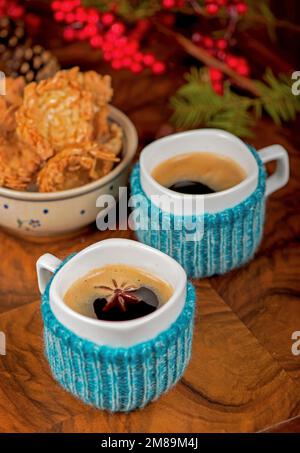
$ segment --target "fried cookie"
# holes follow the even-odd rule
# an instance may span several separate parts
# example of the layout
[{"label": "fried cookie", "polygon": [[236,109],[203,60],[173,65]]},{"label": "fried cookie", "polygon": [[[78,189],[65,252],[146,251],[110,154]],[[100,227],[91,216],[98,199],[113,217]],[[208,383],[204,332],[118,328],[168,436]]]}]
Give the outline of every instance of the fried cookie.
[{"label": "fried cookie", "polygon": [[24,88],[24,79],[7,79],[7,96],[0,98],[0,185],[17,190],[31,190],[33,184],[37,184],[39,191],[46,192],[65,190],[84,185],[105,175],[111,171],[122,149],[122,129],[116,124],[112,124],[108,121],[109,103],[113,93],[110,76],[102,76],[93,71],[82,72],[76,67],[70,70],[59,71],[50,79],[31,83]]},{"label": "fried cookie", "polygon": [[22,143],[15,135],[8,140],[2,137],[0,140],[0,186],[16,190],[26,190],[28,186],[32,181],[40,166],[40,159],[33,149],[29,148],[27,144]]},{"label": "fried cookie", "polygon": [[83,146],[78,147],[77,145],[64,149],[58,153],[48,161],[39,173],[37,178],[37,182],[40,192],[50,192],[70,189],[81,186],[90,182],[98,179],[108,173],[111,170],[106,170],[105,162],[113,163],[120,160],[103,145],[92,143],[87,143]]},{"label": "fried cookie", "polygon": [[6,91],[5,98],[9,104],[18,107],[22,104],[23,99],[23,95],[25,86],[25,82],[23,77],[12,78],[8,77],[6,79]]},{"label": "fried cookie", "polygon": [[77,80],[78,68],[67,71],[59,71],[53,78],[36,83],[34,82],[25,87],[23,103],[16,115],[17,123],[17,132],[20,138],[30,145],[39,146],[39,152],[45,160],[66,147],[74,144],[78,145],[92,139],[93,131],[93,124],[95,113],[93,103],[93,96],[90,92],[82,88],[80,81]]},{"label": "fried cookie", "polygon": [[101,143],[105,144],[106,148],[115,155],[117,156],[120,152],[122,148],[123,134],[121,127],[119,126],[115,123],[111,123],[109,127],[109,135],[107,139]]},{"label": "fried cookie", "polygon": [[15,113],[22,103],[22,98],[25,84],[23,77],[19,77],[15,79],[9,78],[5,79],[6,87],[6,94],[0,97],[0,134],[6,138],[15,131],[16,125]]},{"label": "fried cookie", "polygon": [[[105,137],[104,136],[104,141],[102,143],[105,147],[105,148],[116,156],[120,154],[122,147],[122,140],[123,136],[122,129],[117,124],[113,123],[109,126],[109,135]],[[104,161],[102,164],[102,168],[104,173],[106,174],[110,172],[113,167],[113,162],[108,161]]]},{"label": "fried cookie", "polygon": [[102,76],[94,71],[90,71],[86,72],[78,72],[76,76],[83,89],[91,93],[93,99],[94,111],[94,118],[93,122],[94,128],[94,138],[99,139],[109,133],[108,110],[108,104],[112,98],[113,92],[111,85],[111,77],[108,75]]},{"label": "fried cookie", "polygon": [[74,70],[73,77],[76,73],[76,77],[83,89],[88,91],[92,94],[94,103],[99,107],[105,106],[109,103],[111,99],[113,94],[113,90],[111,86],[111,76],[107,75],[102,76],[95,71],[79,72],[77,67],[77,74]]}]

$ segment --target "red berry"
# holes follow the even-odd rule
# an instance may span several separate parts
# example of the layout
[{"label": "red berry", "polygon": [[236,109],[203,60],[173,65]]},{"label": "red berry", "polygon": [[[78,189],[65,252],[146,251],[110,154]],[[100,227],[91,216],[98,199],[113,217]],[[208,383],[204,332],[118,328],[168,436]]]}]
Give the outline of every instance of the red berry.
[{"label": "red berry", "polygon": [[142,53],[140,52],[138,52],[134,54],[133,57],[134,61],[139,62],[141,62],[142,61],[144,57]]},{"label": "red berry", "polygon": [[133,62],[130,67],[131,71],[135,73],[138,73],[142,71],[142,65],[140,64],[141,63]]},{"label": "red berry", "polygon": [[220,39],[216,41],[216,45],[218,49],[223,50],[227,49],[228,43],[225,39]]},{"label": "red berry", "polygon": [[126,47],[125,52],[127,55],[131,55],[135,53],[136,52],[138,47],[138,43],[136,41],[132,41],[128,43]]},{"label": "red berry", "polygon": [[117,48],[116,49],[112,51],[112,58],[117,60],[122,58],[123,56],[123,51],[121,49]]},{"label": "red berry", "polygon": [[122,61],[118,59],[114,60],[113,60],[111,64],[112,68],[116,70],[118,70],[122,68]]},{"label": "red berry", "polygon": [[95,36],[98,32],[98,29],[96,25],[92,24],[88,24],[85,28],[85,30],[84,28],[87,37]]},{"label": "red berry", "polygon": [[65,17],[65,16],[64,12],[60,11],[57,11],[54,15],[55,20],[59,22],[63,21]]},{"label": "red berry", "polygon": [[128,41],[127,37],[123,36],[122,37],[118,37],[115,41],[115,42],[118,47],[122,47],[123,48],[127,45]]},{"label": "red berry", "polygon": [[242,15],[246,13],[248,9],[248,8],[247,4],[243,3],[238,3],[236,6],[236,10],[238,14]]},{"label": "red berry", "polygon": [[120,22],[115,22],[117,23],[112,24],[111,29],[110,29],[112,33],[117,34],[115,35],[120,35],[124,33],[125,32],[125,28],[124,24]]},{"label": "red berry", "polygon": [[112,52],[114,48],[114,45],[110,42],[106,40],[105,40],[103,44],[103,51],[106,52]]},{"label": "red berry", "polygon": [[209,72],[211,81],[214,82],[218,82],[222,80],[223,79],[223,75],[221,71],[218,69],[214,68],[210,68]]},{"label": "red berry", "polygon": [[75,39],[76,35],[76,33],[74,29],[72,28],[66,28],[63,32],[63,36],[66,41],[73,41]]},{"label": "red berry", "polygon": [[82,7],[78,7],[80,8],[77,8],[75,13],[76,21],[80,22],[81,23],[86,21],[87,19],[87,17],[85,9]]},{"label": "red berry", "polygon": [[102,46],[103,42],[103,38],[101,36],[97,35],[93,36],[90,40],[90,43],[92,47],[97,48],[103,47]]},{"label": "red berry", "polygon": [[152,68],[152,72],[155,74],[161,74],[165,72],[165,64],[163,62],[157,61],[153,63]]},{"label": "red berry", "polygon": [[103,59],[106,61],[110,61],[112,57],[112,56],[111,52],[109,52],[105,51],[103,54]]},{"label": "red berry", "polygon": [[102,16],[101,20],[103,24],[109,26],[107,25],[111,25],[114,21],[114,15],[111,13],[106,13]]},{"label": "red berry", "polygon": [[62,1],[64,2],[60,2],[60,10],[65,12],[69,12],[73,9],[73,5],[72,2]]},{"label": "red berry", "polygon": [[206,10],[208,14],[213,15],[217,14],[219,10],[219,6],[215,3],[211,3],[206,5]]},{"label": "red berry", "polygon": [[239,62],[238,58],[232,55],[228,55],[226,59],[226,64],[227,62],[228,66],[234,69],[236,68],[239,63]]},{"label": "red berry", "polygon": [[203,39],[203,43],[204,47],[208,48],[212,48],[214,44],[214,42],[212,38],[208,37],[204,37]]},{"label": "red berry", "polygon": [[248,76],[249,74],[249,67],[247,65],[241,64],[236,68],[238,69],[236,69],[239,74],[244,76]]},{"label": "red berry", "polygon": [[65,17],[65,21],[70,24],[72,24],[74,21],[76,16],[71,12],[70,12],[68,13],[67,13]]},{"label": "red berry", "polygon": [[122,59],[123,67],[127,67],[126,68],[131,66],[132,62],[132,59],[129,57],[125,57]]},{"label": "red berry", "polygon": [[107,42],[111,44],[114,44],[115,45],[117,38],[117,36],[113,33],[110,31],[105,34],[106,43]]},{"label": "red berry", "polygon": [[6,15],[12,18],[13,19],[18,19],[22,17],[24,13],[24,10],[22,6],[15,4],[11,4],[13,5],[6,5],[4,6],[8,9],[4,12],[4,15]]},{"label": "red berry", "polygon": [[162,2],[164,8],[168,9],[176,7],[175,6],[175,0],[163,0],[163,4]]},{"label": "red berry", "polygon": [[88,12],[88,14],[87,19],[89,23],[93,23],[94,24],[98,23],[99,19],[99,14],[97,9],[95,9],[91,8]]},{"label": "red berry", "polygon": [[51,5],[51,8],[54,10],[59,10],[61,6],[61,2],[59,1],[53,1]]},{"label": "red berry", "polygon": [[83,41],[84,40],[87,38],[87,33],[86,35],[85,29],[80,29],[82,30],[79,30],[77,35],[79,40]]},{"label": "red berry", "polygon": [[143,60],[143,61],[146,66],[150,66],[154,64],[155,59],[153,54],[145,54]]}]

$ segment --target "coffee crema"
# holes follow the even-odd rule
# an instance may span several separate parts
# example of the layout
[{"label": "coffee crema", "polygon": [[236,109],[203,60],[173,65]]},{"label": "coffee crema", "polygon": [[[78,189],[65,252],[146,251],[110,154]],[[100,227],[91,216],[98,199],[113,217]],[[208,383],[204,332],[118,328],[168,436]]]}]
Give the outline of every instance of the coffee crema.
[{"label": "coffee crema", "polygon": [[163,162],[153,169],[152,176],[159,184],[171,190],[184,194],[203,195],[222,191],[230,188],[242,182],[246,177],[246,172],[240,165],[231,158],[208,152],[193,152],[175,156]]},{"label": "coffee crema", "polygon": [[64,297],[65,304],[73,310],[85,316],[92,318],[109,321],[123,321],[135,319],[149,314],[158,309],[169,300],[173,293],[172,287],[166,282],[142,269],[121,264],[114,264],[95,269],[83,277],[79,279],[69,288]]}]

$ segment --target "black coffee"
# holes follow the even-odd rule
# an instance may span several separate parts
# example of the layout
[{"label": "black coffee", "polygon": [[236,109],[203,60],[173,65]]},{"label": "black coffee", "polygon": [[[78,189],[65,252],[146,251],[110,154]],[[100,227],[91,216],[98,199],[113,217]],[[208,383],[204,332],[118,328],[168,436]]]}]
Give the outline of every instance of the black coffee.
[{"label": "black coffee", "polygon": [[83,315],[93,318],[106,321],[125,321],[135,319],[149,314],[158,309],[169,300],[173,292],[172,287],[165,281],[141,269],[121,264],[112,264],[92,271],[85,276],[79,279],[69,288],[64,297],[64,301],[70,308]]},{"label": "black coffee", "polygon": [[152,176],[158,183],[167,188],[183,194],[205,195],[225,190],[239,184],[246,176],[244,169],[234,160],[226,156],[205,152],[195,152],[185,154],[177,155],[159,164],[152,172]]},{"label": "black coffee", "polygon": [[200,194],[204,195],[206,194],[215,193],[215,191],[208,186],[200,182],[194,181],[180,181],[175,183],[169,187],[168,188],[173,191],[184,194],[200,195]]},{"label": "black coffee", "polygon": [[157,310],[160,306],[160,302],[156,294],[151,289],[144,287],[142,287],[136,290],[128,292],[124,291],[115,292],[115,294],[109,298],[98,298],[94,301],[93,305],[96,316],[99,320],[112,321],[126,321],[139,318],[147,315]]}]

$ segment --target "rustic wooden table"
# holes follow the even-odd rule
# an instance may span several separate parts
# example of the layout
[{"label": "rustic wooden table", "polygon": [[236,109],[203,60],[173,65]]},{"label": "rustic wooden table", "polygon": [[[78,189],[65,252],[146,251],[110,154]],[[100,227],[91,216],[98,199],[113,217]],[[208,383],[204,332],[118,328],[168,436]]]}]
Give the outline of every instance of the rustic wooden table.
[{"label": "rustic wooden table", "polygon": [[[274,143],[280,143],[288,149],[291,163],[291,178],[289,184],[271,197],[268,203],[264,238],[255,259],[243,268],[222,276],[194,281],[197,291],[197,312],[192,359],[183,378],[175,388],[145,409],[128,414],[112,415],[85,405],[61,389],[52,377],[43,352],[42,327],[39,297],[34,264],[40,255],[48,251],[62,258],[106,237],[134,237],[131,232],[120,231],[103,233],[92,227],[85,233],[72,239],[42,244],[32,244],[0,231],[0,331],[5,332],[7,341],[7,356],[0,356],[0,432],[223,432],[276,431],[300,431],[300,356],[293,356],[291,334],[300,329],[300,259],[298,201],[300,182],[299,124],[294,124],[290,129],[276,127],[265,121],[256,128],[256,138],[251,142],[258,148]],[[140,147],[155,138],[159,129],[169,118],[168,99],[181,81],[180,71],[173,69],[166,75],[153,78],[148,75],[134,76],[126,72],[113,73],[115,93],[114,103],[128,114],[137,127],[140,138]],[[84,69],[95,68],[105,73],[109,69],[98,60],[98,56],[83,45],[76,44],[64,49],[55,50],[66,67],[78,64]]]}]

